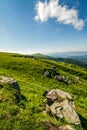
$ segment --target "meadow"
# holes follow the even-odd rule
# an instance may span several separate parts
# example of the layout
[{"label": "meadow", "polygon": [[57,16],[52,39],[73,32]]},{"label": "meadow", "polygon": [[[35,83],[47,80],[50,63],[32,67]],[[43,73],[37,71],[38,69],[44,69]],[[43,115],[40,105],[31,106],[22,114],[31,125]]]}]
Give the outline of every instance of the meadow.
[{"label": "meadow", "polygon": [[[10,53],[5,53],[1,52],[0,55],[0,76],[3,76],[2,75],[16,79],[20,87],[22,100],[18,101],[17,98],[18,100],[18,94],[17,90],[13,89],[7,84],[0,83],[0,130],[47,130],[47,129],[42,122],[46,120],[50,121],[50,122],[56,126],[64,125],[69,123],[66,122],[59,119],[58,120],[54,117],[49,115],[48,113],[44,113],[45,107],[45,103],[46,105],[45,99],[43,96],[44,91],[46,90],[50,90],[58,88],[65,91],[70,93],[71,97],[72,96],[75,103],[77,114],[78,112],[81,122],[81,126],[76,126],[72,124],[70,124],[71,126],[77,130],[87,130],[87,69],[85,68],[80,67],[74,64],[71,64],[63,62],[59,62],[52,59],[46,58],[37,58],[33,56],[27,56],[18,54]],[[44,70],[48,70],[48,71],[53,67],[51,66],[56,66],[56,72],[57,72],[61,75],[68,77],[72,82],[72,84],[66,84],[65,82],[61,82],[53,78],[49,78],[43,75]]]}]

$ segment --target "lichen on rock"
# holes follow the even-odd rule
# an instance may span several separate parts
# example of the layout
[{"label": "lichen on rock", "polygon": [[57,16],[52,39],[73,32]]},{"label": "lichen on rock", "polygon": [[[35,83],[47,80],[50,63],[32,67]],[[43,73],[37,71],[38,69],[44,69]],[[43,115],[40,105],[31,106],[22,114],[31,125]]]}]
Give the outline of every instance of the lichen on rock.
[{"label": "lichen on rock", "polygon": [[49,112],[56,117],[63,119],[70,123],[72,123],[76,125],[80,125],[81,122],[80,121],[78,114],[76,112],[75,106],[72,98],[68,92],[65,92],[59,89],[53,89],[55,90],[48,91],[48,94],[47,92],[45,96],[46,98],[46,112]]}]

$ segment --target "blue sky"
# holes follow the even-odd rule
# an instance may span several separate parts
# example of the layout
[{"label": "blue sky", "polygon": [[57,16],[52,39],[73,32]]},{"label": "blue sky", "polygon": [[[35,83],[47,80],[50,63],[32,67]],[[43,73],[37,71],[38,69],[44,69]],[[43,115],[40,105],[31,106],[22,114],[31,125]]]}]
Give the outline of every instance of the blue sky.
[{"label": "blue sky", "polygon": [[[47,0],[47,2],[44,0],[0,0],[0,51],[14,52],[21,53],[40,53],[56,52],[75,51],[87,51],[87,0],[58,0],[60,1],[54,0]],[[51,3],[53,8],[49,8],[50,2],[54,1],[53,2],[55,3]],[[56,1],[57,3],[54,7],[52,4],[55,4]],[[54,10],[55,12],[56,13],[52,14]]]}]

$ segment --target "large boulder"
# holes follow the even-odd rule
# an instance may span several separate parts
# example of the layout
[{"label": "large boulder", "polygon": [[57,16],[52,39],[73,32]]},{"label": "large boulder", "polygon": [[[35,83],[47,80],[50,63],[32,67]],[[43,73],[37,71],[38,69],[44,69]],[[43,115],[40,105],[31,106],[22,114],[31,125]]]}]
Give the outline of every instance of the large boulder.
[{"label": "large boulder", "polygon": [[20,92],[20,88],[16,80],[15,79],[4,76],[0,76],[0,82],[3,83],[9,84],[11,87],[17,90],[18,90],[19,94]]},{"label": "large boulder", "polygon": [[65,92],[59,89],[56,89],[49,91],[45,93],[46,101],[46,112],[52,113],[50,114],[57,116],[55,117],[63,119],[70,123],[72,123],[76,125],[79,125],[80,124],[80,120],[78,114],[76,112],[75,106],[72,98],[68,92]]}]

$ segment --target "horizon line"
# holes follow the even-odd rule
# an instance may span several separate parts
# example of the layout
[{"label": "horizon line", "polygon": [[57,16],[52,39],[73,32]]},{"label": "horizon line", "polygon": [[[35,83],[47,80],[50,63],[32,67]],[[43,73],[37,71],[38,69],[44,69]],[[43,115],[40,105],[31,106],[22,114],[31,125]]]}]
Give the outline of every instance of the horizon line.
[{"label": "horizon line", "polygon": [[46,52],[38,52],[40,51],[32,52],[29,53],[27,52],[13,51],[0,51],[0,53],[8,53],[21,54],[26,55],[39,54],[46,54],[59,53],[73,53],[77,52],[75,53],[83,52],[87,52],[87,50],[76,50],[78,51],[74,50],[76,51],[58,51]]}]

